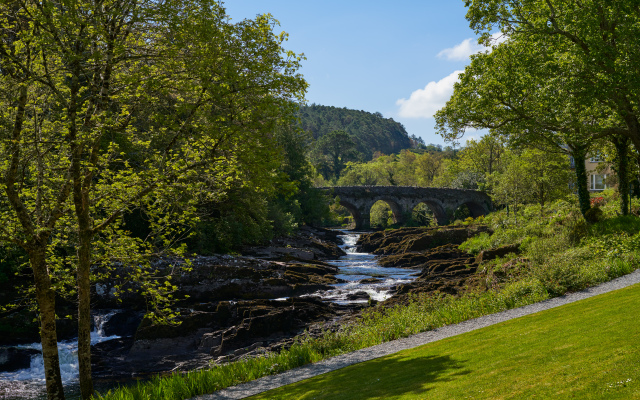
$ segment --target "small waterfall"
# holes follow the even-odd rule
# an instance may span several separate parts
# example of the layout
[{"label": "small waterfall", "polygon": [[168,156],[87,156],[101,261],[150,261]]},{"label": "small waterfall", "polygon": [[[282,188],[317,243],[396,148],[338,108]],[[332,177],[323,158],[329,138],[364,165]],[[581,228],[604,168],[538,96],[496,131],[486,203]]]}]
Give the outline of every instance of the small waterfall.
[{"label": "small waterfall", "polygon": [[104,326],[109,320],[113,316],[119,312],[114,310],[106,313],[97,313],[93,315],[94,326],[91,335],[91,341],[92,345],[108,340],[119,338],[119,336],[111,336],[107,337],[104,333]]},{"label": "small waterfall", "polygon": [[[11,372],[4,372],[0,373],[0,395],[4,390],[14,396],[9,398],[22,399],[36,398],[41,394],[44,389],[45,380],[44,375],[44,362],[41,353],[31,357],[30,367],[25,369]],[[74,384],[78,379],[78,371],[77,340],[58,342],[58,347],[60,362],[60,367],[63,383],[66,385]],[[91,341],[92,345],[109,340],[119,338],[119,336],[104,336],[104,325],[117,311],[110,312],[96,314],[93,316],[94,322],[94,327],[91,333]],[[33,344],[14,346],[19,349],[33,349],[42,351],[42,347],[40,343],[33,343]]]},{"label": "small waterfall", "polygon": [[[320,291],[313,294],[327,300],[342,304],[368,302],[364,299],[349,299],[349,296],[358,292],[366,292],[372,300],[383,301],[392,296],[392,288],[396,285],[409,282],[414,279],[416,271],[397,268],[385,268],[380,266],[373,254],[367,253],[357,253],[356,248],[356,243],[360,235],[356,233],[346,232],[341,236],[344,244],[339,246],[348,254],[337,260],[327,262],[338,267],[340,272],[335,276],[345,282],[334,285],[335,289],[326,291]],[[376,277],[377,281],[362,282],[362,280]]]}]

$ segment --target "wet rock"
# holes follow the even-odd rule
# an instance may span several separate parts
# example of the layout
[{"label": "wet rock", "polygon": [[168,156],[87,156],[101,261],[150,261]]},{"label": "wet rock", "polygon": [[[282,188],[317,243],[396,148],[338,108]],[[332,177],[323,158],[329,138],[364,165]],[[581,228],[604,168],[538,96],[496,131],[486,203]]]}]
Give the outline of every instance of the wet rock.
[{"label": "wet rock", "polygon": [[382,303],[382,307],[405,303],[410,294],[440,294],[459,295],[470,290],[482,290],[476,275],[478,264],[477,260],[465,252],[458,249],[458,245],[472,236],[489,229],[481,226],[471,227],[457,227],[421,228],[393,230],[372,234],[370,238],[365,238],[364,243],[375,252],[382,254],[379,259],[380,264],[385,267],[409,268],[421,270],[418,277],[410,283],[399,285],[395,288],[395,294],[389,299]]},{"label": "wet rock", "polygon": [[340,232],[319,228],[304,226],[293,235],[288,237],[279,238],[272,240],[270,244],[266,246],[254,246],[243,248],[243,254],[255,256],[267,260],[278,260],[282,261],[297,260],[305,261],[314,260],[327,260],[336,259],[346,254],[343,250],[339,248],[338,244],[342,244],[341,240],[338,236]]},{"label": "wet rock", "polygon": [[[261,348],[300,334],[310,323],[329,320],[338,315],[338,309],[313,297],[293,298],[284,301],[261,300],[219,303],[215,311],[197,311],[181,316],[179,325],[155,325],[146,319],[142,322],[126,355],[127,368],[123,367],[123,371],[164,371],[179,367],[204,365],[223,356],[228,360],[238,358]],[[95,360],[101,365],[108,364],[109,355],[103,352]],[[165,369],[172,363],[171,368]]]},{"label": "wet rock", "polygon": [[351,293],[346,296],[347,300],[370,300],[371,298],[369,294],[367,292],[363,291],[356,291],[358,292]]},{"label": "wet rock", "polygon": [[[312,293],[316,291],[329,289],[331,284],[338,283],[334,275],[338,269],[321,261],[294,262],[267,261],[251,257],[237,256],[209,256],[191,258],[191,270],[175,277],[171,282],[179,288],[175,296],[178,300],[177,304],[182,307],[190,307],[195,304],[226,300],[238,300],[267,299],[296,296]],[[118,301],[111,289],[120,282],[116,278],[99,283],[101,289],[95,293],[97,307],[105,308],[125,306],[134,310],[145,304],[143,298],[138,294],[127,294]],[[113,275],[118,275],[117,270]]]},{"label": "wet rock", "polygon": [[406,237],[427,232],[431,232],[439,228],[399,228],[401,229],[388,230],[362,234],[359,238],[356,244],[357,246],[357,251],[364,252],[374,253],[380,249],[385,248],[400,242]]},{"label": "wet rock", "polygon": [[409,268],[416,269],[420,269],[424,267],[424,264],[432,260],[440,260],[457,259],[464,253],[459,250],[457,245],[452,245],[451,244],[441,246],[422,252],[417,252],[403,253],[384,256],[379,259],[380,265],[384,267]]},{"label": "wet rock", "polygon": [[[191,370],[207,367],[214,363],[222,363],[288,348],[294,343],[294,338],[306,330],[306,335],[317,337],[327,330],[334,331],[341,329],[342,319],[355,314],[369,305],[354,303],[343,305],[323,303],[319,298],[308,297],[277,301],[262,300],[237,302],[222,302],[201,307],[209,311],[182,316],[182,322],[190,328],[171,327],[166,330],[145,322],[135,338],[124,338],[98,344],[92,350],[94,377],[98,380],[114,380],[135,377],[146,377],[158,372]],[[216,313],[217,317],[204,318],[203,313]],[[190,323],[188,319],[194,319],[199,323]],[[179,330],[178,335],[172,330]]]},{"label": "wet rock", "polygon": [[113,315],[106,321],[102,325],[103,334],[106,336],[112,336],[116,335],[122,337],[134,335],[144,316],[143,312],[132,310],[123,310]]},{"label": "wet rock", "polygon": [[429,228],[406,228],[377,232],[370,234],[363,234],[359,239],[357,243],[358,247],[358,251],[364,251],[382,255],[399,254],[411,252],[420,252],[447,244],[460,244],[469,238],[474,236],[481,232],[486,232],[490,231],[488,227],[480,225],[478,226],[452,226]]},{"label": "wet rock", "polygon": [[378,278],[367,278],[359,281],[360,284],[374,284],[383,282],[383,280]]},{"label": "wet rock", "polygon": [[0,348],[0,372],[11,372],[16,371],[30,367],[31,358],[42,353],[38,350],[32,349],[10,348]]}]

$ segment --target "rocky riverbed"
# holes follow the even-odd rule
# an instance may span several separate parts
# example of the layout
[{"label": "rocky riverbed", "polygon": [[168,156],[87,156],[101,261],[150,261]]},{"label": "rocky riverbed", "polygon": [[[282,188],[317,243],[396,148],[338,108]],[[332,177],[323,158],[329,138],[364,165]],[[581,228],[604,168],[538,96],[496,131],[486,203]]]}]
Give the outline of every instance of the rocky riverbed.
[{"label": "rocky riverbed", "polygon": [[472,226],[421,228],[408,228],[377,232],[361,235],[357,243],[359,251],[368,251],[379,255],[378,260],[381,266],[413,269],[419,271],[417,278],[408,283],[398,285],[395,289],[395,294],[380,306],[386,307],[405,302],[409,295],[418,293],[433,294],[460,295],[468,291],[485,291],[484,270],[479,268],[483,262],[512,253],[519,253],[519,246],[506,246],[482,252],[475,257],[457,248],[468,239],[482,232],[492,233],[488,227],[482,225]]},{"label": "rocky riverbed", "polygon": [[[192,270],[175,278],[174,282],[178,287],[179,325],[157,325],[144,318],[144,300],[133,293],[118,300],[113,296],[113,286],[117,278],[103,280],[95,285],[96,337],[92,352],[94,377],[98,383],[123,380],[176,370],[188,370],[278,350],[291,344],[296,336],[306,331],[313,336],[325,329],[338,329],[344,321],[353,319],[363,309],[379,303],[381,307],[402,303],[411,292],[459,294],[473,285],[479,260],[457,249],[457,245],[473,235],[487,231],[487,227],[410,228],[361,234],[357,243],[343,244],[340,232],[321,229],[304,228],[294,237],[276,240],[265,246],[245,248],[242,256],[219,255],[191,258]],[[1,335],[0,345],[0,386],[32,363],[37,345],[8,346],[22,343],[32,343],[38,327],[23,323],[14,335]],[[26,321],[24,316],[11,314],[0,317],[0,324],[10,321]],[[74,330],[72,319],[62,324],[63,340]],[[167,260],[158,260],[158,266],[172,264]],[[496,255],[484,254],[485,259]]]}]

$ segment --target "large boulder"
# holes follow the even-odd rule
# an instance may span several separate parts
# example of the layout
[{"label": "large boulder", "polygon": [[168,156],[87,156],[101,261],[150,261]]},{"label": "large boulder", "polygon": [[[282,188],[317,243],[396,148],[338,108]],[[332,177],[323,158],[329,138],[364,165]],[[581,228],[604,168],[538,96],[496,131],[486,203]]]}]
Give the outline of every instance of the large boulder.
[{"label": "large boulder", "polygon": [[93,361],[98,377],[136,376],[178,369],[191,369],[206,366],[213,362],[226,362],[251,353],[275,350],[289,346],[292,338],[301,333],[312,323],[332,320],[345,311],[339,306],[326,303],[315,297],[291,298],[283,301],[265,300],[230,302],[221,302],[217,304],[202,305],[200,309],[181,316],[177,325],[156,325],[146,318],[140,325],[134,338],[130,340],[125,338],[113,342],[118,345],[112,345],[107,342],[95,346]]},{"label": "large boulder", "polygon": [[404,228],[361,235],[357,243],[358,247],[358,251],[364,251],[382,255],[401,254],[411,252],[421,252],[444,245],[450,244],[454,244],[458,245],[481,232],[486,232],[490,231],[488,227],[481,225],[476,226],[450,226],[430,228]]},{"label": "large boulder", "polygon": [[459,250],[457,245],[448,244],[421,252],[411,252],[388,255],[380,257],[379,262],[381,266],[386,267],[421,269],[425,263],[431,260],[444,260],[460,258],[464,253]]},{"label": "large boulder", "polygon": [[0,348],[0,372],[11,372],[31,367],[30,366],[32,357],[39,355],[41,351],[33,349],[17,348]]},{"label": "large boulder", "polygon": [[[330,289],[332,284],[338,283],[335,277],[338,269],[321,261],[293,261],[287,262],[262,260],[250,256],[218,256],[196,257],[191,259],[191,270],[175,277],[171,282],[178,287],[175,297],[179,306],[184,307],[215,301],[234,300],[270,299],[310,294],[317,291]],[[106,279],[95,285],[95,304],[101,308],[127,307],[133,309],[139,309],[146,303],[138,292],[126,293],[118,299],[115,295],[114,288],[119,283],[129,285],[123,281],[126,273],[115,270],[113,279]]]},{"label": "large boulder", "polygon": [[296,260],[306,261],[317,260],[329,260],[336,259],[346,254],[338,245],[343,243],[338,236],[341,232],[307,226],[303,226],[294,234],[290,236],[278,238],[271,240],[269,244],[264,246],[255,246],[245,247],[242,252],[244,254],[258,257],[262,259],[283,261]]},{"label": "large boulder", "polygon": [[123,310],[117,312],[108,318],[102,325],[103,334],[106,336],[119,336],[124,337],[133,336],[144,317],[144,313],[140,311],[130,310]]},{"label": "large boulder", "polygon": [[477,262],[465,252],[458,249],[458,245],[447,244],[421,252],[412,252],[381,256],[380,261],[381,265],[389,267],[395,267],[421,269],[421,273],[414,281],[399,286],[391,299],[387,300],[383,306],[387,306],[405,302],[410,294],[424,293],[429,294],[440,294],[457,295],[469,289],[472,284],[470,279],[477,273]]}]

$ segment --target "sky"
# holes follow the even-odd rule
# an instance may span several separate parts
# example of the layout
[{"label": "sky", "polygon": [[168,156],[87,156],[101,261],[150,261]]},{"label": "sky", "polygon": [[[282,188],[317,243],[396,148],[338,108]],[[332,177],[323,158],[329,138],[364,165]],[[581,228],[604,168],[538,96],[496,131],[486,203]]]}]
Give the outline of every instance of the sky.
[{"label": "sky", "polygon": [[[436,132],[433,114],[444,105],[452,93],[457,76],[469,62],[469,55],[484,49],[477,42],[477,36],[469,26],[463,0],[330,0],[316,1],[294,0],[227,0],[223,3],[232,22],[254,17],[258,14],[270,13],[281,25],[275,29],[276,33],[287,32],[290,39],[283,45],[285,49],[304,54],[306,58],[300,71],[310,85],[306,97],[308,104],[316,104],[382,113],[384,117],[391,118],[403,124],[409,134],[423,138],[426,143],[447,145]],[[479,137],[482,132],[468,132],[462,140]]]}]

